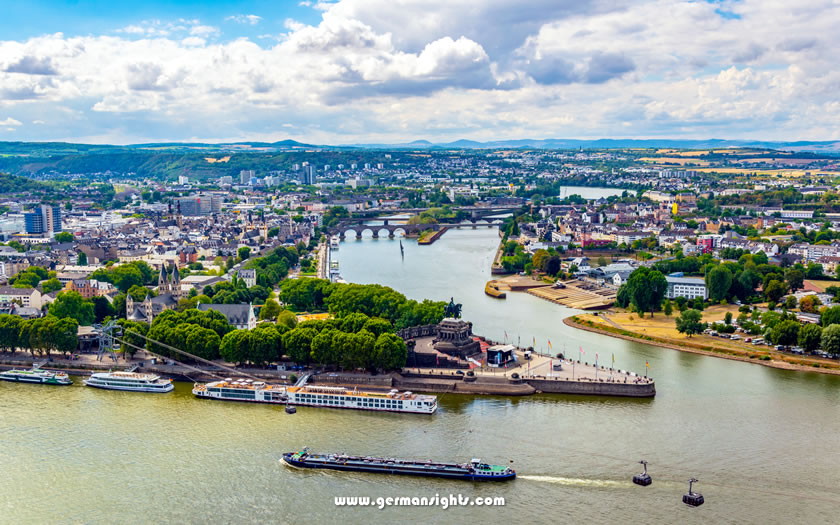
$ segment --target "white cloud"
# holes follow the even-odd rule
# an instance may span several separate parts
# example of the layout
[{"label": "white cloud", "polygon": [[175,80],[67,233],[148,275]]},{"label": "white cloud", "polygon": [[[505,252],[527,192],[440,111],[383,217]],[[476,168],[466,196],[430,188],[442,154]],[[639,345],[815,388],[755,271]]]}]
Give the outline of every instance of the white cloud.
[{"label": "white cloud", "polygon": [[252,14],[244,15],[246,14],[239,14],[235,15],[229,16],[224,19],[227,21],[233,21],[233,22],[251,25],[256,25],[263,19],[260,16]]},{"label": "white cloud", "polygon": [[[269,38],[225,40],[219,29],[196,20],[143,21],[106,36],[43,35],[24,41],[0,40],[0,108],[22,107],[49,118],[40,133],[89,125],[88,136],[240,138],[282,136],[287,132],[311,142],[349,142],[428,138],[589,137],[626,135],[661,136],[840,139],[840,106],[835,99],[840,77],[835,58],[840,36],[834,29],[840,7],[820,0],[749,0],[713,3],[676,0],[635,0],[618,7],[611,1],[536,0],[524,6],[504,0],[403,0],[343,0],[327,5],[316,26],[288,19],[284,34]],[[721,16],[716,10],[732,11],[736,16]]]},{"label": "white cloud", "polygon": [[14,127],[22,125],[22,122],[10,117],[8,117],[4,120],[0,122],[0,126],[10,127]]}]

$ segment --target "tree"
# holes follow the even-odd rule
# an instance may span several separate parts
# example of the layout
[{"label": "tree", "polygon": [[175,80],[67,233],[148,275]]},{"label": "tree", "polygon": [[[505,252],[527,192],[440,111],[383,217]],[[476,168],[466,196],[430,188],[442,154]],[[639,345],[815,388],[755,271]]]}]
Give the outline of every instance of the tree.
[{"label": "tree", "polygon": [[94,304],[84,299],[78,292],[72,291],[67,291],[58,294],[55,301],[49,305],[49,314],[54,316],[59,319],[68,317],[76,320],[81,325],[86,326],[90,325],[94,322],[95,318]]},{"label": "tree", "polygon": [[136,352],[146,346],[146,340],[141,336],[145,336],[149,330],[149,325],[144,322],[138,322],[125,319],[121,319],[117,322],[123,329],[123,334],[121,348],[123,355],[132,358]]},{"label": "tree", "polygon": [[54,238],[57,243],[61,243],[72,242],[74,238],[73,234],[68,232],[60,232],[55,234]]},{"label": "tree", "polygon": [[262,365],[279,359],[282,354],[282,335],[275,325],[268,323],[260,323],[255,329],[251,330],[248,351],[248,360],[257,365]]},{"label": "tree", "polygon": [[806,352],[812,352],[820,347],[822,335],[822,328],[816,324],[808,323],[799,330],[798,343]]},{"label": "tree", "polygon": [[272,321],[276,320],[277,316],[281,312],[281,308],[279,304],[274,300],[269,299],[265,303],[260,309],[259,320],[268,320]]},{"label": "tree", "polygon": [[297,317],[294,313],[289,310],[283,309],[278,314],[276,317],[276,324],[284,326],[289,329],[293,329],[297,324]]},{"label": "tree", "polygon": [[726,312],[724,319],[725,324],[727,325],[731,325],[733,316],[732,312]]},{"label": "tree", "polygon": [[822,350],[830,354],[840,354],[840,324],[833,324],[822,329],[821,344]]},{"label": "tree", "polygon": [[811,313],[817,313],[817,308],[823,304],[818,297],[814,294],[803,296],[803,298],[799,301],[799,307],[802,312]]},{"label": "tree", "polygon": [[41,283],[42,293],[47,294],[53,291],[61,290],[64,286],[57,278],[52,278]]},{"label": "tree", "polygon": [[673,312],[673,307],[671,302],[670,299],[666,299],[663,306],[663,311],[666,316],[671,316]]},{"label": "tree", "polygon": [[768,284],[764,288],[764,294],[768,301],[776,303],[787,293],[787,285],[783,282],[776,280],[770,280]]},{"label": "tree", "polygon": [[407,355],[407,349],[403,340],[395,334],[388,333],[384,333],[377,338],[374,347],[374,355],[373,364],[378,368],[386,370],[400,369],[405,366]]},{"label": "tree", "polygon": [[776,324],[771,331],[771,339],[775,344],[788,346],[796,343],[799,337],[800,325],[798,321],[792,320],[785,320]]},{"label": "tree", "polygon": [[788,285],[791,291],[794,292],[804,286],[804,280],[805,276],[803,271],[795,267],[790,267],[785,272],[784,278]]},{"label": "tree", "polygon": [[840,305],[836,305],[822,310],[820,320],[820,324],[824,329],[832,324],[836,324],[840,323]]},{"label": "tree", "polygon": [[702,323],[702,314],[700,311],[693,309],[689,309],[682,312],[675,320],[677,332],[686,334],[689,338],[694,334],[701,333],[704,328],[704,323]]},{"label": "tree", "polygon": [[101,296],[97,296],[90,299],[90,301],[94,307],[94,315],[96,323],[101,323],[107,317],[114,317],[117,313],[110,301],[105,297]]},{"label": "tree", "polygon": [[797,306],[797,300],[795,296],[791,295],[790,295],[785,298],[785,308],[789,310],[794,310]]},{"label": "tree", "polygon": [[642,316],[646,312],[650,312],[653,317],[653,310],[661,304],[668,286],[665,278],[660,271],[645,267],[641,267],[634,271],[623,286],[627,287],[629,294],[630,303]]},{"label": "tree", "polygon": [[20,329],[23,322],[22,318],[14,315],[2,314],[0,317],[0,347],[4,351],[13,353],[18,346],[24,346],[20,344]]},{"label": "tree", "polygon": [[720,265],[711,269],[706,276],[706,284],[710,300],[715,303],[727,297],[733,280],[733,274],[724,266]]},{"label": "tree", "polygon": [[235,330],[228,333],[222,338],[220,346],[220,355],[225,361],[237,364],[243,363],[249,358],[250,336],[249,330]]},{"label": "tree", "polygon": [[241,247],[237,250],[237,254],[239,258],[239,259],[244,261],[250,257],[250,251],[251,251],[249,247]]},{"label": "tree", "polygon": [[86,253],[82,251],[78,251],[78,257],[77,264],[80,266],[86,266],[88,263],[88,258]]}]

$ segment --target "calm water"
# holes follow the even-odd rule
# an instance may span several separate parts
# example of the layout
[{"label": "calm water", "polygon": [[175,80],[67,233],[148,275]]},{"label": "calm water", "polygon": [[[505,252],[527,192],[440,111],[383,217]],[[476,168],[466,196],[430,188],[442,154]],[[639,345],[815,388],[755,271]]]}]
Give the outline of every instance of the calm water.
[{"label": "calm water", "polygon": [[[471,522],[562,523],[634,521],[644,523],[836,523],[840,504],[837,482],[840,477],[840,377],[788,372],[625,342],[570,329],[559,321],[571,311],[524,294],[509,294],[506,301],[493,300],[482,293],[498,237],[490,230],[451,231],[431,247],[404,239],[405,259],[400,258],[398,240],[349,240],[335,254],[348,281],[386,283],[415,298],[455,299],[464,304],[464,316],[474,322],[476,331],[494,337],[536,338],[538,347],[550,339],[555,350],[585,348],[587,358],[615,353],[617,367],[642,370],[647,359],[657,380],[658,395],[653,401],[561,396],[534,396],[521,399],[443,396],[439,413],[432,417],[301,408],[296,415],[286,415],[281,408],[192,399],[188,384],[179,384],[174,393],[161,395],[108,392],[77,386],[62,388],[0,383],[0,456],[2,460],[0,523],[458,523]],[[467,460],[474,456],[515,467],[521,477],[512,483],[493,485],[436,480],[289,470],[278,462],[280,452],[307,445],[315,450]],[[432,496],[436,495],[505,496],[504,508],[336,508],[333,496]],[[693,475],[708,503],[694,510],[679,501]],[[645,489],[628,482],[641,458],[648,459],[655,484]]]},{"label": "calm water", "polygon": [[[625,190],[616,188],[602,188],[594,187],[572,186],[564,186],[560,188],[560,196],[563,197],[569,196],[576,194],[586,199],[593,199],[606,198],[613,195],[620,196]],[[632,190],[626,190],[628,191],[632,194]]]}]

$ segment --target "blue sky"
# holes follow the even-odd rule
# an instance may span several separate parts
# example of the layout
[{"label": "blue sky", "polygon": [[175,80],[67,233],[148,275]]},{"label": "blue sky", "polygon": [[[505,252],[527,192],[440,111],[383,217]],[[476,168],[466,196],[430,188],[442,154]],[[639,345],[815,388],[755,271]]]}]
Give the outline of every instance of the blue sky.
[{"label": "blue sky", "polygon": [[832,0],[628,0],[619,4],[610,0],[535,0],[520,4],[505,0],[436,0],[160,1],[128,2],[83,0],[14,2],[4,6],[0,26],[0,140],[59,140],[119,143],[162,141],[297,140],[314,143],[400,142],[413,140],[638,137],[840,140],[840,103],[837,99],[840,6]]}]

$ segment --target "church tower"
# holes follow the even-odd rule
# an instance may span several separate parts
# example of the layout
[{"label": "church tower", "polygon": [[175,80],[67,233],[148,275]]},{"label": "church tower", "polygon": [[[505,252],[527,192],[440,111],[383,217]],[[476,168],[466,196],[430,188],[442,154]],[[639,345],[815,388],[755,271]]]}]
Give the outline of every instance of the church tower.
[{"label": "church tower", "polygon": [[176,263],[173,267],[170,288],[170,292],[174,299],[179,302],[182,297],[182,294],[180,282],[179,271]]},{"label": "church tower", "polygon": [[163,294],[169,291],[168,275],[167,273],[165,264],[161,264],[161,270],[159,275],[158,288],[158,295]]}]

